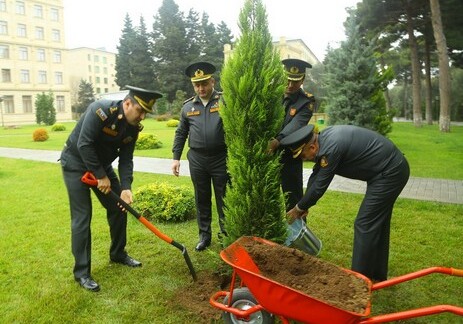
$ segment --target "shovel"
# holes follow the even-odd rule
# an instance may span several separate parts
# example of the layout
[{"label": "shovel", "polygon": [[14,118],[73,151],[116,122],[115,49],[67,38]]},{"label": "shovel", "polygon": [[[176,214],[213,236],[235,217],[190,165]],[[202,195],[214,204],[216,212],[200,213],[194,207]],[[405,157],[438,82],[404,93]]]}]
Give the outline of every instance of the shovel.
[{"label": "shovel", "polygon": [[[182,254],[186,262],[194,281],[196,281],[197,277],[191,261],[187,251],[184,245],[179,243],[175,241],[171,238],[163,233],[153,225],[145,218],[128,204],[114,192],[110,190],[110,195],[122,206],[134,216],[152,232],[158,237],[164,241],[174,246],[183,252]],[[81,179],[84,183],[90,186],[95,187],[98,185],[98,181],[94,175],[90,172],[86,172]]]}]

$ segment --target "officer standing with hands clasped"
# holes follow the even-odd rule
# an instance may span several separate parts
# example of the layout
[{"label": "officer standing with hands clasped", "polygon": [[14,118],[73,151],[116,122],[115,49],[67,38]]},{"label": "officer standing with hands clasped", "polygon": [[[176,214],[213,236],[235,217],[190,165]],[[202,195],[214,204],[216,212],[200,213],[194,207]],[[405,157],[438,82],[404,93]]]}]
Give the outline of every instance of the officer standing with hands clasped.
[{"label": "officer standing with hands clasped", "polygon": [[[111,244],[109,254],[111,261],[132,267],[138,267],[143,264],[129,256],[125,250],[127,219],[126,213],[122,211],[108,193],[112,191],[118,194],[128,205],[133,201],[131,189],[133,178],[133,153],[138,135],[142,128],[141,122],[145,117],[147,113],[151,113],[156,99],[163,97],[160,93],[130,86],[126,86],[129,92],[125,99],[119,101],[99,100],[89,105],[67,140],[60,158],[64,180],[69,195],[71,217],[72,247],[72,252],[75,258],[74,273],[75,280],[85,289],[92,291],[99,291],[100,287],[91,276],[91,235],[92,203],[89,186],[80,181],[86,171],[90,171],[98,180],[98,186],[91,188],[100,202],[105,207],[110,230]],[[117,157],[118,165],[119,180],[111,164]]]},{"label": "officer standing with hands clasped", "polygon": [[366,181],[367,185],[366,193],[354,223],[354,237],[352,261],[352,270],[361,273],[375,281],[387,281],[389,250],[390,224],[394,203],[409,179],[409,165],[403,154],[390,140],[374,131],[351,125],[340,125],[328,127],[318,134],[313,131],[313,125],[308,125],[298,130],[281,141],[281,146],[287,147],[296,155],[300,156],[304,160],[315,162],[312,173],[308,181],[307,189],[302,199],[287,214],[290,222],[295,219],[306,216],[310,207],[314,206],[319,199],[323,196],[334,176],[338,175],[348,178]]},{"label": "officer standing with hands clasped", "polygon": [[[302,86],[305,79],[306,69],[312,67],[309,63],[298,59],[287,59],[282,60],[287,78],[287,85],[283,99],[283,103],[285,110],[285,116],[282,128],[278,134],[269,142],[269,152],[273,153],[279,148],[281,140],[295,131],[308,124],[313,114],[315,99],[313,95],[303,90]],[[288,195],[286,198],[286,210],[290,210],[299,201],[303,194],[303,161],[299,158],[293,158],[293,154],[288,149],[284,149],[281,159],[282,166],[281,175],[281,184],[283,192]]]},{"label": "officer standing with hands clasped", "polygon": [[197,216],[199,231],[199,241],[195,247],[195,251],[204,251],[211,243],[212,232],[211,227],[212,214],[211,201],[212,196],[211,187],[211,180],[214,189],[220,229],[219,238],[226,233],[224,228],[223,199],[229,178],[226,165],[227,152],[222,121],[219,112],[219,102],[222,95],[214,89],[215,82],[213,75],[216,69],[212,64],[205,62],[198,62],[190,65],[186,68],[185,73],[191,80],[196,95],[185,101],[181,111],[180,121],[175,134],[173,149],[173,156],[172,171],[175,176],[179,176],[180,166],[180,160],[186,140],[188,137],[189,150],[187,154],[191,179],[194,187]]}]

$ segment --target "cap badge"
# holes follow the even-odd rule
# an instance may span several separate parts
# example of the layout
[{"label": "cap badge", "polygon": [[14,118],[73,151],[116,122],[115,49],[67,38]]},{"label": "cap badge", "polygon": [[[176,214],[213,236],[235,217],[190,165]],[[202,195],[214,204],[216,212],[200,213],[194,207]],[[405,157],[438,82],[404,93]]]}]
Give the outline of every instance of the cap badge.
[{"label": "cap badge", "polygon": [[200,77],[204,76],[204,71],[200,69],[197,69],[195,72],[195,77]]},{"label": "cap badge", "polygon": [[295,74],[299,73],[299,69],[297,67],[293,66],[294,67],[291,67],[289,71],[294,74]]}]

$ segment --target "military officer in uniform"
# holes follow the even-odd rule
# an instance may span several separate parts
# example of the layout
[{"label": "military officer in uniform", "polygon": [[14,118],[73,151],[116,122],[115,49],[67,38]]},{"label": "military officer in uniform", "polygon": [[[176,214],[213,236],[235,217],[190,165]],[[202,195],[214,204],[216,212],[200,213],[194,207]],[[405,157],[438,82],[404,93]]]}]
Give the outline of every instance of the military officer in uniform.
[{"label": "military officer in uniform", "polygon": [[[75,263],[73,271],[75,279],[83,288],[92,291],[99,291],[100,287],[91,276],[91,233],[92,205],[90,192],[91,188],[107,212],[107,219],[109,224],[111,241],[109,256],[111,261],[132,267],[142,266],[140,262],[130,257],[125,250],[126,242],[126,232],[127,216],[107,194],[112,191],[118,194],[127,203],[132,203],[132,197],[131,186],[133,178],[133,153],[138,135],[142,128],[141,121],[145,118],[146,114],[151,112],[156,99],[162,97],[160,93],[130,86],[126,86],[129,92],[125,99],[120,101],[99,100],[89,105],[67,140],[60,158],[64,180],[69,195],[71,218],[71,242]],[[81,178],[86,171],[90,171],[98,180],[98,186],[90,188],[82,182]],[[118,157],[118,167],[119,179],[113,169],[112,162]]]},{"label": "military officer in uniform", "polygon": [[352,261],[352,270],[361,273],[375,281],[383,281],[387,279],[389,250],[390,224],[394,203],[409,179],[409,165],[403,154],[390,140],[374,131],[351,125],[340,125],[328,127],[318,134],[313,132],[313,125],[308,125],[298,130],[281,141],[281,145],[288,148],[303,159],[315,162],[312,173],[308,181],[306,192],[300,201],[286,214],[290,220],[307,215],[309,208],[315,205],[318,200],[324,194],[335,174],[351,179],[364,180],[367,184],[366,193],[354,223],[354,237]]},{"label": "military officer in uniform", "polygon": [[191,80],[196,95],[185,101],[181,111],[180,122],[175,133],[173,148],[173,156],[172,171],[175,176],[179,176],[180,168],[180,161],[186,140],[188,139],[189,150],[187,154],[191,179],[194,187],[197,216],[197,221],[199,229],[199,241],[195,247],[195,251],[201,251],[207,248],[211,243],[212,232],[211,227],[212,214],[211,201],[212,196],[211,187],[211,182],[214,189],[220,229],[219,237],[226,234],[224,227],[223,200],[227,183],[229,179],[226,166],[227,150],[224,138],[224,131],[221,117],[219,113],[221,94],[214,89],[215,82],[213,75],[216,69],[213,65],[207,62],[196,62],[186,68],[185,73]]},{"label": "military officer in uniform", "polygon": [[[285,116],[282,128],[278,134],[269,142],[269,151],[274,152],[279,148],[281,140],[296,130],[308,124],[313,114],[315,99],[313,95],[303,90],[302,86],[305,79],[306,69],[312,67],[309,63],[298,59],[286,59],[282,61],[287,77],[287,85],[284,96],[283,101],[285,112]],[[289,211],[299,201],[303,194],[303,161],[299,158],[293,158],[293,154],[286,148],[283,152],[281,160],[282,165],[281,176],[281,184],[283,192],[287,194],[286,201],[286,207]]]}]

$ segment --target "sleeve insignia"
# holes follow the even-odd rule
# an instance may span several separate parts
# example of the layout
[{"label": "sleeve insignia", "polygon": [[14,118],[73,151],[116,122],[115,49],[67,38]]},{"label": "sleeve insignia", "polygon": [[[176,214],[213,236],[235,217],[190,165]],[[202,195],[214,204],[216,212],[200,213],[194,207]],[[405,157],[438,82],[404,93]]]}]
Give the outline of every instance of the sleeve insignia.
[{"label": "sleeve insignia", "polygon": [[294,116],[296,113],[296,108],[291,108],[289,112],[290,117],[291,116]]},{"label": "sleeve insignia", "polygon": [[110,114],[114,114],[113,113],[118,111],[118,107],[111,107],[110,110]]},{"label": "sleeve insignia", "polygon": [[97,116],[103,121],[105,121],[108,117],[105,113],[102,108],[98,108],[96,111]]},{"label": "sleeve insignia", "polygon": [[124,138],[122,142],[125,144],[126,144],[130,143],[133,139],[133,137],[131,136],[127,136],[129,137]]},{"label": "sleeve insignia", "polygon": [[322,156],[320,160],[320,165],[323,169],[324,168],[328,166],[328,161],[326,156]]}]

